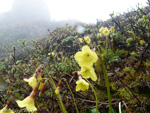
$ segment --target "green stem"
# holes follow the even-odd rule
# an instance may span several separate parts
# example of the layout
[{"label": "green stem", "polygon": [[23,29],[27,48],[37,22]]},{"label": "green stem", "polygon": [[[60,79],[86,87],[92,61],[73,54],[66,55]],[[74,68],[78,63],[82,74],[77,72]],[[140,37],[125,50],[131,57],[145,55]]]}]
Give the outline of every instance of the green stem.
[{"label": "green stem", "polygon": [[106,38],[106,49],[108,49],[108,40],[109,40],[107,35]]},{"label": "green stem", "polygon": [[88,82],[92,89],[94,93],[96,101],[96,113],[98,113],[98,100],[95,89],[94,88],[92,84],[86,79],[87,83]]},{"label": "green stem", "polygon": [[52,78],[49,74],[45,68],[45,70],[49,78],[49,84],[51,88],[53,93],[54,93],[59,105],[61,109],[62,113],[67,113],[66,109],[62,101],[60,94],[57,94],[55,93],[56,85]]},{"label": "green stem", "polygon": [[71,89],[67,81],[65,80],[67,79],[62,78],[66,83],[72,95],[74,103],[77,113],[79,113],[75,100],[74,94],[73,94]]},{"label": "green stem", "polygon": [[52,78],[49,74],[47,70],[44,68],[46,73],[47,73],[48,76],[54,87],[56,90],[56,86],[55,83]]},{"label": "green stem", "polygon": [[22,109],[17,113],[24,113],[22,112],[26,111],[26,109]]},{"label": "green stem", "polygon": [[59,98],[60,104],[60,106],[62,107],[61,111],[62,109],[62,113],[67,113],[66,109],[62,101],[61,96],[60,94],[56,94],[55,92],[55,96],[57,97],[56,95],[58,95],[58,100]]},{"label": "green stem", "polygon": [[112,108],[111,97],[110,93],[109,82],[107,73],[106,68],[104,64],[102,56],[100,54],[100,60],[102,64],[103,71],[105,80],[105,85],[106,83],[108,97],[109,105],[109,113],[113,112],[112,111]]}]

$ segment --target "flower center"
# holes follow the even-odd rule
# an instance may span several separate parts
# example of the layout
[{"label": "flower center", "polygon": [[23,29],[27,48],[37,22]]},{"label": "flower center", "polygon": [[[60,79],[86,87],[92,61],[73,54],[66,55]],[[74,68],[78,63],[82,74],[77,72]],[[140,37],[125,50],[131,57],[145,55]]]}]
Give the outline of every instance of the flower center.
[{"label": "flower center", "polygon": [[88,52],[86,52],[85,54],[85,58],[88,62],[89,61],[93,58],[91,58],[91,54]]}]

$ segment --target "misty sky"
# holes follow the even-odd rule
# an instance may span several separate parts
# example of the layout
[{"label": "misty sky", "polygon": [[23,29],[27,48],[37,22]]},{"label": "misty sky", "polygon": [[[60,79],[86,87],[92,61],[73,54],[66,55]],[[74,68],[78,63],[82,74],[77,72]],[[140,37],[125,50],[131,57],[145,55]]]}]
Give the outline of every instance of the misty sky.
[{"label": "misty sky", "polygon": [[[46,0],[46,2],[49,7],[51,15],[51,19],[58,21],[57,20],[75,19],[79,20],[83,22],[91,23],[95,23],[97,18],[98,19],[105,20],[109,18],[109,14],[113,12],[114,11],[115,13],[122,12],[126,12],[132,8],[130,7],[136,8],[137,3],[140,3],[140,6],[146,6],[146,1],[148,0]],[[12,4],[13,4],[13,0],[0,0],[0,13],[5,12],[11,10]]]}]

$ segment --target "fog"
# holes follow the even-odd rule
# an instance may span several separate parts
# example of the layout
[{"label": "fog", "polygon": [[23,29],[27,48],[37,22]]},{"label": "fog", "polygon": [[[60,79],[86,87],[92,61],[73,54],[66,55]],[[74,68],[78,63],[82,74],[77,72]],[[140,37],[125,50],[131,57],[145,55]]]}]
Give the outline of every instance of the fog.
[{"label": "fog", "polygon": [[50,18],[50,14],[49,9],[44,0],[14,0],[13,7],[12,5],[12,10],[11,10],[14,20],[18,20],[16,19],[23,20],[49,20]]},{"label": "fog", "polygon": [[112,0],[114,1],[108,0],[103,1],[97,0],[5,0],[8,2],[4,2],[4,0],[0,0],[1,3],[6,3],[3,5],[1,5],[0,12],[4,12],[0,14],[0,40],[1,38],[0,45],[5,44],[10,41],[11,45],[15,45],[17,40],[19,39],[36,38],[42,38],[47,36],[49,32],[46,30],[49,29],[51,31],[56,28],[64,25],[67,23],[71,24],[83,22],[88,23],[96,23],[96,19],[105,20],[109,19],[109,14],[113,12],[113,11],[118,12],[122,12],[127,11],[127,9],[131,8],[136,6],[138,2],[143,5],[147,4],[146,3],[146,0],[123,0],[125,1],[117,0]]},{"label": "fog", "polygon": [[17,45],[17,41],[20,39],[27,39],[31,38],[35,39],[47,37],[49,33],[47,30],[48,28],[51,31],[57,27],[60,27],[66,24],[65,23],[64,21],[55,22],[54,20],[51,20],[51,17],[49,8],[47,4],[44,0],[14,0],[10,11],[4,12],[0,14],[0,39],[1,39],[0,43],[0,47],[5,44],[6,45],[11,47],[13,45]]},{"label": "fog", "polygon": [[11,10],[9,12],[3,13],[0,15],[0,20],[4,23],[9,22],[13,22],[16,23],[14,22],[33,21],[39,21],[37,20],[49,21],[50,19],[50,14],[49,9],[44,0],[14,0],[14,2],[13,2]]},{"label": "fog", "polygon": [[21,18],[25,20],[28,19],[36,19],[36,20],[41,18],[44,19],[49,19],[57,21],[72,19],[73,19],[88,23],[96,23],[96,19],[98,19],[105,20],[110,18],[109,15],[110,13],[115,12],[121,12],[119,13],[126,12],[132,9],[132,8],[136,8],[136,6],[138,3],[142,6],[145,6],[147,0],[103,0],[105,1],[99,0],[4,0],[0,0],[0,12],[9,11],[11,10],[13,16],[17,19]]},{"label": "fog", "polygon": [[80,21],[88,23],[96,23],[96,19],[99,19],[104,21],[110,18],[109,14],[113,12],[117,13],[119,12],[121,13],[126,12],[132,9],[132,8],[136,8],[136,6],[139,2],[140,6],[145,6],[147,0],[48,0],[46,1],[50,9],[51,14],[51,18],[57,20],[63,20],[71,18],[73,18]]}]

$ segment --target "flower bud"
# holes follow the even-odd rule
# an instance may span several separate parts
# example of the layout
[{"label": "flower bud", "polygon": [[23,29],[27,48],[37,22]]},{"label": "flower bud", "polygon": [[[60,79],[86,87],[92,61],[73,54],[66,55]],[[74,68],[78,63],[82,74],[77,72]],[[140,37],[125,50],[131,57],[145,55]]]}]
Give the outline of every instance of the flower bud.
[{"label": "flower bud", "polygon": [[60,91],[61,79],[58,83],[57,87],[55,91],[55,92],[57,95],[61,92]]},{"label": "flower bud", "polygon": [[60,86],[57,86],[56,90],[55,91],[55,92],[57,96],[60,92]]},{"label": "flower bud", "polygon": [[46,86],[46,82],[47,84],[48,79],[47,79],[42,86],[41,90],[40,91],[39,96],[40,96],[44,93]]}]

